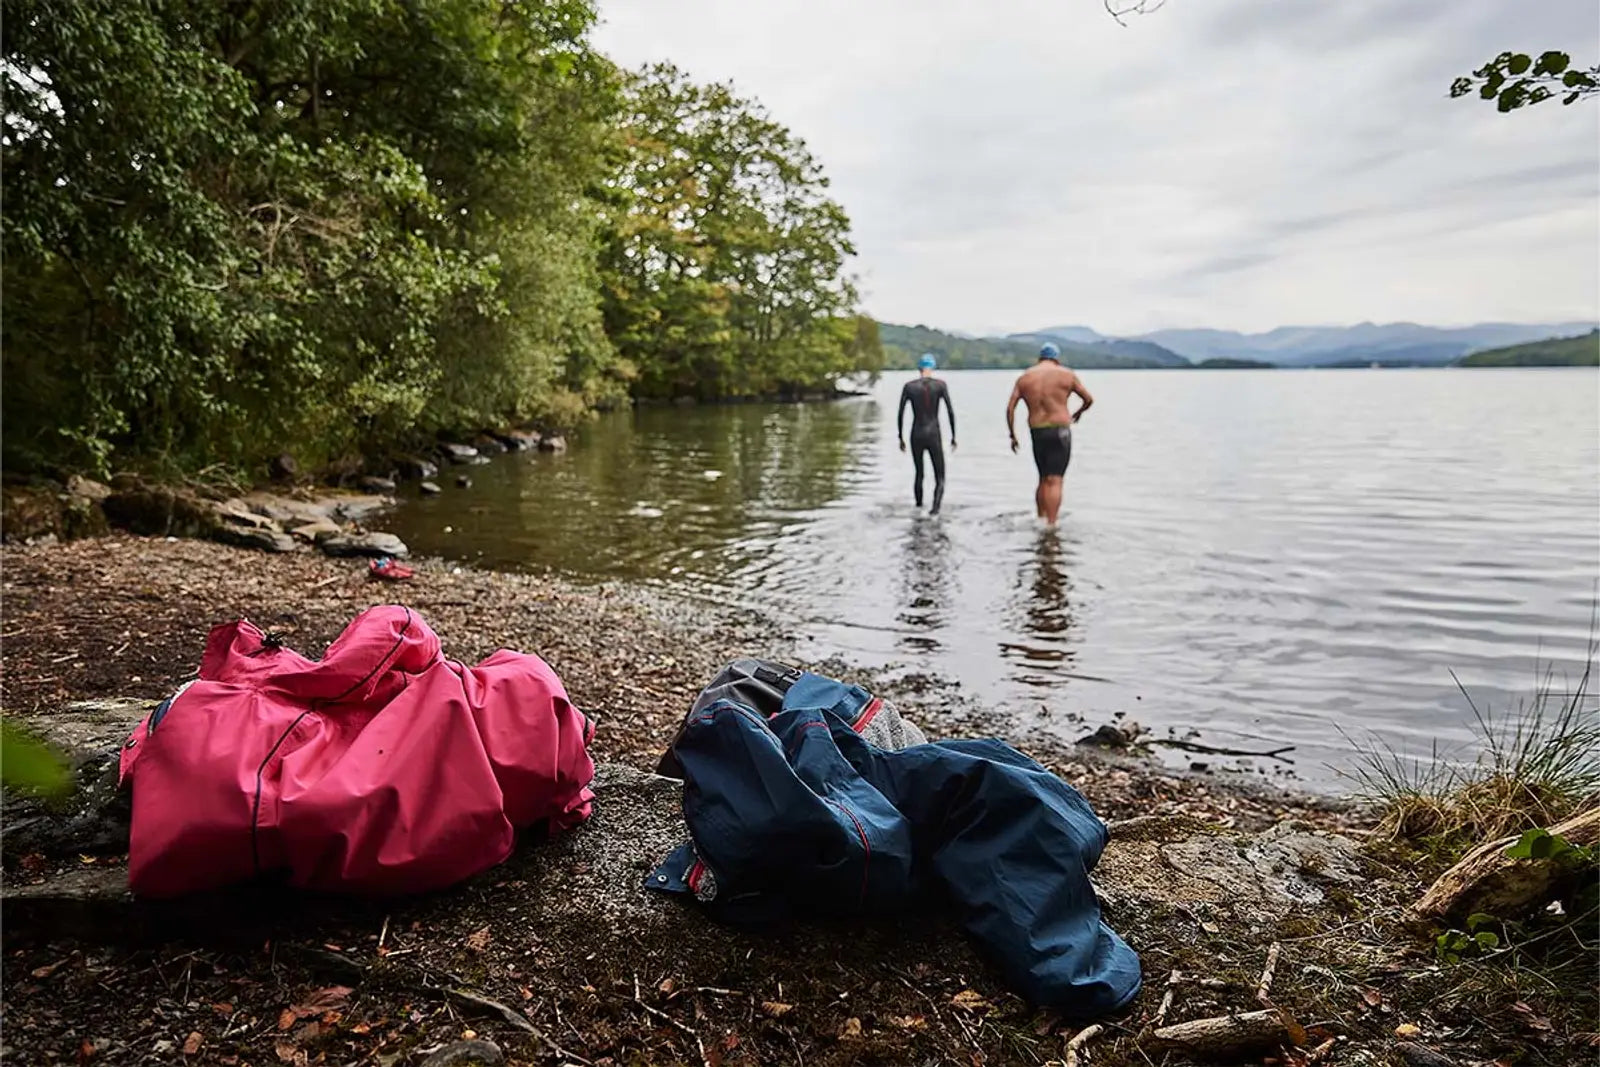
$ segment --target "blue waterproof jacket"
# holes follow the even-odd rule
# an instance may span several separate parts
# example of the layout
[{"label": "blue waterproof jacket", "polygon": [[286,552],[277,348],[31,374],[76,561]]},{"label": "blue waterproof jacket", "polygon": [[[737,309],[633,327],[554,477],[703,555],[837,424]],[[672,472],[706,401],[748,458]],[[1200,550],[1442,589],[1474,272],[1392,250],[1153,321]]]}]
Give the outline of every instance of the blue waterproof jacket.
[{"label": "blue waterproof jacket", "polygon": [[1022,997],[1080,1019],[1104,1015],[1130,1002],[1140,988],[1139,958],[1102,920],[1088,876],[1108,840],[1105,827],[1078,792],[1013,748],[994,739],[939,742],[890,751],[867,743],[855,729],[872,697],[859,688],[807,673],[787,688],[778,711],[766,714],[739,700],[722,696],[692,711],[672,750],[684,777],[684,811],[693,841],[679,848],[648,878],[651,888],[694,895],[714,918],[737,923],[766,922],[798,914],[872,914],[901,909],[910,899],[930,893],[948,902],[975,943]]}]

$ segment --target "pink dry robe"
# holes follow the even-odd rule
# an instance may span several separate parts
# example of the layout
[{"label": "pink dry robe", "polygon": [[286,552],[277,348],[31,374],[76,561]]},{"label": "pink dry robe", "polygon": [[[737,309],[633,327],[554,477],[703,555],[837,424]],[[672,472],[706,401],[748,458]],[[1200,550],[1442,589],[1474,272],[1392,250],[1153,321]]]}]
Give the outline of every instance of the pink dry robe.
[{"label": "pink dry robe", "polygon": [[135,893],[161,898],[232,884],[264,874],[286,871],[290,884],[308,889],[372,893],[420,892],[455,883],[505,860],[513,846],[515,830],[547,818],[556,830],[581,822],[590,813],[593,725],[569,701],[560,679],[538,656],[500,650],[473,667],[442,658],[439,639],[414,610],[380,605],[357,616],[317,663],[267,641],[247,620],[216,627],[209,635],[198,680],[180,693],[153,730],[147,720],[132,732],[121,754],[121,774],[134,787],[129,882]]}]

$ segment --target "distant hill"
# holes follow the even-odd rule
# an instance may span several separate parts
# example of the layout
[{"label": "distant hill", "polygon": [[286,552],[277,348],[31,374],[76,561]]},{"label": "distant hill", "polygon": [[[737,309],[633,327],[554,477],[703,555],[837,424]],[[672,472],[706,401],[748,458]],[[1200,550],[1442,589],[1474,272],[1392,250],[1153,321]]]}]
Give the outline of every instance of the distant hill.
[{"label": "distant hill", "polygon": [[1205,360],[1195,365],[1199,369],[1279,369],[1276,364],[1253,360],[1221,357]]},{"label": "distant hill", "polygon": [[1037,331],[1009,335],[1003,340],[1024,342],[1032,346],[1036,357],[1038,347],[1048,340],[1062,347],[1064,355],[1070,351],[1075,353],[1068,361],[1087,367],[1095,365],[1082,362],[1077,353],[1090,353],[1082,358],[1115,358],[1134,361],[1140,367],[1186,367],[1191,365],[1190,360],[1169,349],[1150,341],[1108,338],[1087,327],[1066,326],[1052,327]]},{"label": "distant hill", "polygon": [[1466,367],[1596,366],[1600,366],[1600,328],[1579,336],[1549,339],[1477,352],[1460,359],[1460,365]]},{"label": "distant hill", "polygon": [[1474,351],[1570,335],[1593,329],[1594,323],[1568,323],[1548,324],[1488,323],[1465,327],[1444,328],[1408,323],[1375,324],[1365,323],[1347,327],[1281,327],[1263,333],[1251,334],[1209,329],[1168,329],[1141,335],[1140,340],[1153,341],[1194,361],[1218,358],[1252,359],[1287,366],[1368,365],[1375,362],[1387,366],[1424,366],[1449,364]]},{"label": "distant hill", "polygon": [[879,334],[885,353],[885,366],[889,369],[912,368],[922,353],[932,352],[943,369],[1023,368],[1034,363],[1043,339],[1055,340],[1062,352],[1064,362],[1076,369],[1127,369],[1189,366],[1188,361],[1159,346],[1145,342],[1104,340],[1094,343],[1074,343],[1040,334],[1003,338],[968,338],[920,325],[914,326],[879,323]]}]

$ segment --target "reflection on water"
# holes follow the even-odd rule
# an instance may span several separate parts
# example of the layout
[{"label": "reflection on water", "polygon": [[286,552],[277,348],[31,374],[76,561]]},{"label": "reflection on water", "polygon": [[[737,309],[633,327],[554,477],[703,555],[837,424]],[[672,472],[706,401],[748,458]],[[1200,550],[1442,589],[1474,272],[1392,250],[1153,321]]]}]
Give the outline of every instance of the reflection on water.
[{"label": "reflection on water", "polygon": [[871,398],[834,404],[640,409],[594,422],[566,455],[515,455],[473,470],[476,486],[402,504],[393,528],[420,552],[493,564],[676,583],[785,617],[819,655],[840,654],[868,665],[952,676],[976,696],[1031,720],[1041,709],[1099,720],[1134,710],[1148,726],[1200,729],[1220,741],[1296,744],[1299,773],[1326,782],[1321,763],[1347,757],[1335,728],[1379,731],[1390,744],[1417,751],[1469,741],[1470,713],[1450,677],[1454,670],[1482,703],[1500,711],[1531,690],[1538,662],[1574,676],[1586,650],[1600,562],[1600,377],[1577,371],[1087,372],[1097,406],[1077,431],[1060,529],[1048,532],[1033,517],[1032,460],[1009,453],[1000,419],[1012,376],[994,371],[947,375],[963,426],[962,450],[950,454],[945,510],[937,519],[911,506],[912,462],[896,449],[892,416],[901,380],[887,377]]}]

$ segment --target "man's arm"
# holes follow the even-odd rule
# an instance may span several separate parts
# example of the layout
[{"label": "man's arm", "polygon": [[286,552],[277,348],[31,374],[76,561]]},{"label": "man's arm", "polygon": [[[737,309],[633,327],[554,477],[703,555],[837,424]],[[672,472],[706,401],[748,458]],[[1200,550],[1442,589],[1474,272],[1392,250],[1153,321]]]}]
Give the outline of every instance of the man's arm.
[{"label": "man's arm", "polygon": [[956,422],[947,384],[941,389],[940,394],[950,426],[951,436],[951,449],[956,450]]},{"label": "man's arm", "polygon": [[1015,409],[1021,397],[1020,378],[1014,386],[1007,405],[1006,414],[1006,422],[1012,453],[1017,452],[1019,447],[1014,427],[1014,417]]},{"label": "man's arm", "polygon": [[1081,379],[1074,377],[1073,391],[1080,397],[1080,405],[1072,417],[1072,422],[1077,422],[1082,416],[1094,403],[1094,398],[1082,383]]},{"label": "man's arm", "polygon": [[897,415],[897,434],[900,450],[905,452],[906,448],[904,437],[904,413],[910,401],[909,389],[903,387]]}]

